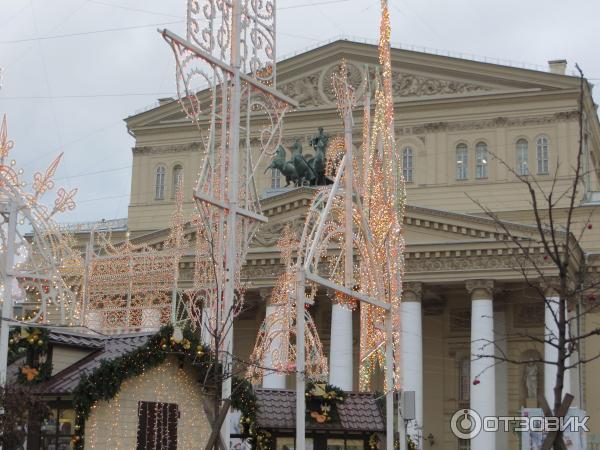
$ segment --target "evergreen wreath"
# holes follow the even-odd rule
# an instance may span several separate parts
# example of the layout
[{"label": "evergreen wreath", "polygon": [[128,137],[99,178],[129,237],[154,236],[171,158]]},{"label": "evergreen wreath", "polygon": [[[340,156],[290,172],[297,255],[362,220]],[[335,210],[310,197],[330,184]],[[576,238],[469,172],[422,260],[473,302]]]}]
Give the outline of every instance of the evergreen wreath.
[{"label": "evergreen wreath", "polygon": [[9,363],[13,363],[21,357],[25,355],[25,362],[18,368],[17,381],[19,384],[26,385],[36,384],[49,379],[52,374],[52,365],[51,361],[47,359],[49,331],[43,328],[22,327],[12,332],[9,339]]},{"label": "evergreen wreath", "polygon": [[339,388],[326,383],[317,383],[312,381],[307,383],[305,392],[306,402],[306,414],[308,418],[318,423],[339,422],[339,415],[337,409],[337,404],[345,402],[345,393]]}]

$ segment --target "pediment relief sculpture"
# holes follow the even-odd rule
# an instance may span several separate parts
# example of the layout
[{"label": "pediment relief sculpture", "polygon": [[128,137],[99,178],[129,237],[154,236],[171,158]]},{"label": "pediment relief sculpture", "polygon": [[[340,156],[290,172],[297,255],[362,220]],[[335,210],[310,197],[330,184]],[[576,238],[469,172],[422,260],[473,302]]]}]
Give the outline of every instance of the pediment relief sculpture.
[{"label": "pediment relief sculpture", "polygon": [[[393,92],[395,97],[416,97],[440,95],[452,95],[476,92],[486,92],[494,89],[491,87],[464,81],[443,79],[410,73],[394,71],[392,79],[393,85]],[[335,95],[331,79],[332,73],[340,71],[341,63],[338,62],[327,66],[320,70],[280,85],[279,87],[282,92],[298,101],[301,107],[315,107],[335,104]],[[372,81],[371,92],[375,92],[375,80],[377,76],[376,67],[349,61],[346,65],[348,73],[348,79],[356,90],[356,95],[361,98],[367,88],[365,77],[367,70]]]},{"label": "pediment relief sculpture", "polygon": [[298,218],[291,221],[269,222],[260,227],[251,244],[251,247],[268,247],[275,246],[280,238],[284,230],[287,226],[291,226],[291,228],[298,236],[301,234],[304,224],[304,218]]}]

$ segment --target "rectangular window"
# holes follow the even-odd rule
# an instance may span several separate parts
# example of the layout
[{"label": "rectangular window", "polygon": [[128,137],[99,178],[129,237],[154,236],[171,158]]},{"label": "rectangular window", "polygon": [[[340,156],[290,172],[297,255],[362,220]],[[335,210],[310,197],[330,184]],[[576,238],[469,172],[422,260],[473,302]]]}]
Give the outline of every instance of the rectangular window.
[{"label": "rectangular window", "polygon": [[170,403],[149,402],[141,401],[138,404],[138,418],[137,441],[136,450],[177,450],[177,430],[179,415],[178,405]]},{"label": "rectangular window", "polygon": [[457,146],[456,155],[456,180],[466,180],[468,177],[468,151],[466,146]]},{"label": "rectangular window", "polygon": [[484,179],[488,178],[488,156],[487,145],[484,143],[479,143],[476,148],[476,179]]},{"label": "rectangular window", "polygon": [[539,137],[537,143],[537,170],[538,174],[548,174],[549,170],[549,160],[548,156],[549,150],[548,139],[545,137]]},{"label": "rectangular window", "polygon": [[413,152],[412,148],[408,147],[403,150],[402,158],[403,157],[402,165],[404,181],[408,183],[413,183],[413,166],[414,168],[413,159]]},{"label": "rectangular window", "polygon": [[280,188],[281,186],[281,174],[279,170],[275,168],[271,168],[271,188],[276,189]]},{"label": "rectangular window", "polygon": [[528,141],[522,139],[517,142],[516,153],[516,169],[517,175],[525,176],[529,174],[528,161]]},{"label": "rectangular window", "polygon": [[345,450],[345,440],[343,439],[327,439],[327,450]]},{"label": "rectangular window", "polygon": [[73,409],[64,409],[59,408],[52,409],[50,415],[41,426],[40,443],[40,448],[44,450],[49,450],[62,449],[66,450],[70,449],[71,437],[74,432],[75,418],[75,413]]},{"label": "rectangular window", "polygon": [[348,439],[347,441],[346,439],[346,450],[364,450],[364,440],[360,440],[356,439],[357,440],[352,440]]}]

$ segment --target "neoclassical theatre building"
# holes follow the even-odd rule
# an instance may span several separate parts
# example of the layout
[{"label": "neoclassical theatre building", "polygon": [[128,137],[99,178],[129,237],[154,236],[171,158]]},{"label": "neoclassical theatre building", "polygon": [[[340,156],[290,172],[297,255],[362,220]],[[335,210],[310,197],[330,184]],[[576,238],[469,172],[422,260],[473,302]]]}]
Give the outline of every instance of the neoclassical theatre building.
[{"label": "neoclassical theatre building", "polygon": [[[499,364],[482,374],[476,385],[470,368],[472,339],[490,335],[507,337],[497,343],[513,358],[544,355],[544,346],[516,336],[526,331],[542,337],[548,324],[543,302],[531,292],[514,263],[514,251],[505,234],[482,211],[478,201],[499,215],[513,235],[526,239],[536,236],[527,190],[501,160],[520,174],[530,173],[549,190],[558,161],[557,189],[564,189],[571,180],[579,141],[578,103],[580,91],[580,78],[566,74],[566,61],[551,61],[546,71],[524,69],[398,49],[392,49],[397,147],[402,156],[408,203],[404,227],[406,244],[405,307],[402,334],[404,345],[404,389],[416,391],[418,423],[425,448],[466,449],[469,444],[456,438],[450,431],[449,419],[457,409],[475,405],[491,405],[497,414],[518,415],[522,407],[537,407],[536,393],[552,391],[553,368]],[[184,174],[186,210],[193,211],[192,190],[202,158],[197,129],[184,119],[177,101],[164,98],[157,107],[127,118],[127,128],[135,138],[131,192],[127,229],[133,239],[155,243],[165,239],[175,202],[174,194],[180,175]],[[297,101],[300,107],[286,115],[283,144],[288,147],[298,138],[308,154],[312,151],[309,141],[321,126],[330,137],[344,134],[330,79],[343,58],[347,61],[349,76],[361,96],[365,89],[364,71],[374,71],[378,60],[377,46],[340,40],[281,61],[277,67],[277,88]],[[250,249],[245,270],[249,285],[247,310],[235,322],[234,353],[248,358],[269,305],[271,288],[283,268],[276,244],[286,224],[301,230],[314,187],[287,187],[280,173],[270,169],[259,182],[263,211],[270,221],[261,227]],[[585,173],[575,218],[580,228],[596,218],[600,148],[600,124],[588,84],[584,92]],[[344,389],[358,390],[359,312],[354,311],[352,323],[331,323],[331,302],[321,292],[311,310],[327,355],[334,339],[353,339],[353,353],[336,355],[336,365],[330,369],[353,373]],[[573,404],[590,414],[590,443],[600,431],[600,393],[595,384],[600,376],[600,360],[568,373],[566,390],[576,396]],[[585,233],[580,245],[590,271],[600,271],[600,225]],[[490,311],[472,328],[473,300],[489,300]],[[294,379],[276,375],[264,378],[265,388],[292,388]],[[513,433],[498,434],[496,449],[517,448],[518,437]],[[356,107],[354,141],[360,149],[362,106]],[[580,351],[590,355],[600,350],[600,339],[590,340]],[[184,281],[192,276],[192,258],[181,266]],[[581,326],[593,327],[600,317],[588,316]],[[539,251],[539,263],[544,264],[543,253]]]}]

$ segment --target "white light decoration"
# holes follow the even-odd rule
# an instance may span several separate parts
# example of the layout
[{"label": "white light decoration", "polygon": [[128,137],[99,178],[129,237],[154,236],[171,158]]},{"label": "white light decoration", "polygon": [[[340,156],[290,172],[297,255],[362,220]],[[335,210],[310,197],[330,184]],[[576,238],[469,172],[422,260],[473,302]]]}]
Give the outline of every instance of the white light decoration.
[{"label": "white light decoration", "polygon": [[136,244],[128,239],[120,243],[112,243],[111,232],[97,233],[92,229],[85,259],[86,267],[83,286],[83,307],[85,318],[85,323],[89,328],[111,334],[139,331],[157,331],[163,324],[184,324],[187,315],[182,302],[183,294],[178,286],[179,278],[179,266],[184,254],[191,249],[189,241],[184,238],[183,194],[183,177],[180,177],[175,200],[175,209],[171,219],[170,232],[166,240],[162,243],[152,247],[145,243]]},{"label": "white light decoration", "polygon": [[[246,376],[254,385],[262,382],[264,376],[270,373],[288,374],[296,372],[296,350],[295,339],[297,310],[295,303],[295,264],[292,257],[293,253],[298,247],[298,239],[290,228],[286,226],[277,245],[286,269],[284,273],[280,275],[272,292],[271,303],[274,308],[274,312],[266,316],[259,330],[256,343],[250,358],[250,362]],[[304,315],[306,324],[305,339],[305,347],[310,350],[305,354],[305,364],[307,377],[317,381],[325,381],[328,373],[327,360],[324,354],[315,324],[307,308]],[[313,302],[317,291],[314,287],[308,294],[309,301]],[[264,361],[269,361],[272,366],[265,366]]]},{"label": "white light decoration", "polygon": [[[192,223],[196,229],[196,252],[193,288],[186,295],[192,323],[200,328],[203,339],[220,357],[225,373],[231,373],[233,320],[243,305],[244,288],[240,279],[240,272],[250,242],[259,223],[268,220],[261,213],[254,177],[263,158],[274,153],[281,140],[282,119],[289,106],[298,106],[295,102],[275,90],[275,2],[268,0],[188,0],[187,35],[185,39],[167,30],[161,33],[173,50],[176,62],[177,86],[179,100],[186,115],[199,128],[204,157],[194,195],[197,211]],[[223,381],[222,398],[228,398],[231,393],[231,377]],[[224,443],[229,443],[229,421],[226,417],[221,434]],[[253,119],[258,119],[262,125],[257,130]]]},{"label": "white light decoration", "polygon": [[[44,172],[36,172],[31,181],[24,181],[22,169],[18,169],[15,159],[9,161],[10,152],[15,144],[8,137],[7,119],[4,115],[0,128],[0,254],[2,262],[0,266],[3,294],[2,317],[3,323],[0,329],[0,384],[5,382],[8,335],[8,326],[4,326],[11,321],[33,323],[53,323],[61,325],[79,325],[81,318],[80,292],[83,272],[83,261],[80,254],[74,249],[74,241],[70,235],[62,231],[54,220],[57,215],[74,209],[77,189],[67,190],[61,187],[56,190],[54,200],[46,200],[55,187],[54,177],[62,157],[61,153]],[[23,312],[20,316],[15,314],[15,302]]]},{"label": "white light decoration", "polygon": [[[273,336],[259,336],[254,356],[272,350],[269,360],[281,365],[277,358],[296,361],[296,450],[305,450],[305,380],[307,376],[323,376],[327,373],[315,374],[305,353],[312,339],[304,311],[312,302],[317,285],[333,291],[336,303],[352,309],[361,301],[360,334],[360,388],[364,390],[370,387],[373,370],[377,363],[385,369],[386,409],[386,448],[393,448],[393,391],[400,386],[400,307],[404,266],[402,226],[405,206],[405,189],[401,165],[394,138],[394,112],[390,50],[390,25],[387,1],[382,0],[379,53],[381,75],[375,94],[375,111],[371,119],[370,91],[364,99],[362,163],[360,167],[353,153],[352,133],[353,125],[353,110],[357,102],[354,89],[348,81],[346,64],[342,63],[339,73],[333,75],[332,81],[345,129],[344,139],[337,138],[332,141],[332,157],[327,166],[328,175],[335,173],[333,184],[318,190],[309,208],[295,261],[275,288],[273,296],[289,309],[286,297],[292,297],[296,311],[294,359],[287,345],[271,346],[280,333],[280,327],[270,326],[270,321],[283,319],[266,319],[263,331],[272,330]],[[251,369],[253,378],[257,378],[255,369]],[[289,331],[283,336],[288,337],[293,333]],[[263,371],[278,369],[265,367]]]}]

